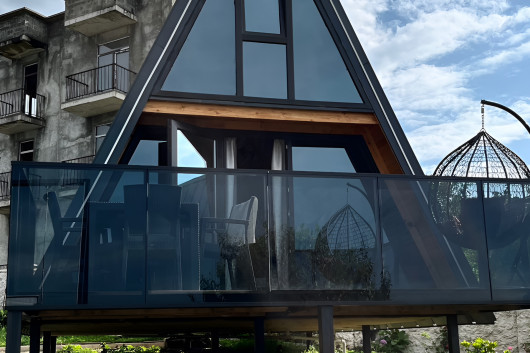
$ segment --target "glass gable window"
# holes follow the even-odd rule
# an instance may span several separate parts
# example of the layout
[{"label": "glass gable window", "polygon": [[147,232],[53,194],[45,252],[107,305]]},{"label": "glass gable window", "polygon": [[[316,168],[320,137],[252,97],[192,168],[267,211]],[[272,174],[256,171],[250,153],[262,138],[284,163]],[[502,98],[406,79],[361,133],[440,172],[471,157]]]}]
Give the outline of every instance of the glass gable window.
[{"label": "glass gable window", "polygon": [[246,31],[279,34],[280,30],[279,5],[277,0],[270,0],[266,1],[262,0],[244,0],[245,14],[245,27]]},{"label": "glass gable window", "polygon": [[178,92],[192,94],[232,96],[228,98],[248,102],[250,97],[268,100],[272,99],[292,102],[301,101],[305,104],[321,106],[321,102],[334,102],[340,104],[363,104],[362,99],[348,68],[320,12],[313,0],[243,0],[239,1],[225,0],[206,0],[189,34],[175,60],[164,83],[160,87],[162,95],[173,95],[169,92]]},{"label": "glass gable window", "polygon": [[244,63],[243,67],[244,87],[244,96],[250,96],[272,98],[287,98],[286,52],[285,45],[249,42],[243,43],[243,53]]},{"label": "glass gable window", "polygon": [[206,2],[175,62],[161,90],[177,91],[195,93],[232,95],[236,94],[235,21],[235,12],[233,0],[216,0]]},{"label": "glass gable window", "polygon": [[363,103],[342,58],[313,1],[309,0],[293,0],[293,27],[295,90],[295,98],[301,100],[323,101],[357,103]]}]

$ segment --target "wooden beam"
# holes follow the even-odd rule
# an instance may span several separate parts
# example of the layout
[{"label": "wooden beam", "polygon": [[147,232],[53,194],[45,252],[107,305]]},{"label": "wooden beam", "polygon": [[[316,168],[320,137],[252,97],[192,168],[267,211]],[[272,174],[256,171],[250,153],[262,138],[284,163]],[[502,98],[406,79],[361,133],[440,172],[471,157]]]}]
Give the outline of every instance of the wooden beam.
[{"label": "wooden beam", "polygon": [[146,105],[144,109],[144,113],[149,113],[166,114],[180,116],[227,118],[255,120],[292,121],[301,122],[347,124],[378,124],[376,116],[372,113],[361,113],[338,111],[328,111],[310,110],[269,108],[238,106],[232,106],[190,103],[162,101],[157,101],[151,100]]}]

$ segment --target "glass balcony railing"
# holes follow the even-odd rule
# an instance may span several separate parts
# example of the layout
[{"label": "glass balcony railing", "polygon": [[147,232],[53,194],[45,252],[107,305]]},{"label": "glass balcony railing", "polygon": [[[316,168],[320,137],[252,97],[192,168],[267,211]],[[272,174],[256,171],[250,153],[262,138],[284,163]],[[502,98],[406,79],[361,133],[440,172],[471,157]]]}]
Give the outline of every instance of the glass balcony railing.
[{"label": "glass balcony railing", "polygon": [[213,305],[226,301],[272,303],[306,300],[427,304],[465,303],[480,304],[529,302],[530,274],[528,238],[530,234],[530,182],[372,175],[199,169],[28,163],[14,163],[13,168],[8,278],[8,309],[12,298],[42,308],[84,307],[89,308]]}]

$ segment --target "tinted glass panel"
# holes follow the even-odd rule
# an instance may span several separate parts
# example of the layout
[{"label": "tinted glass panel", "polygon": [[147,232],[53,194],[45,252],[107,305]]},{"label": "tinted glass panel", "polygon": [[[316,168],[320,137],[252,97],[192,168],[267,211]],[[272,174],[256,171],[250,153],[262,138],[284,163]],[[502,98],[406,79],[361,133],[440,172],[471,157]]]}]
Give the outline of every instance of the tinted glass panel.
[{"label": "tinted glass panel", "polygon": [[[375,209],[374,180],[322,177],[290,177],[273,175],[271,183],[272,199],[272,213],[275,237],[270,247],[276,259],[271,268],[271,282],[275,285],[274,289],[318,290],[339,289],[352,290],[349,295],[367,298],[371,289],[373,295],[380,290],[378,282],[381,277],[381,253]],[[287,200],[288,189],[292,190],[292,202]],[[348,185],[355,185],[354,190]]]},{"label": "tinted glass panel", "polygon": [[245,26],[247,31],[279,34],[280,30],[279,13],[278,0],[245,0],[244,4],[245,8]]},{"label": "tinted glass panel", "polygon": [[[385,179],[380,179],[381,220],[383,261],[385,270],[385,280],[391,290],[390,299],[423,302],[446,301],[473,302],[490,299],[484,220],[482,212],[482,200],[476,192],[479,186],[476,182],[456,181],[424,181]],[[458,289],[458,296],[449,295]]]},{"label": "tinted glass panel", "polygon": [[178,56],[161,90],[177,91],[197,93],[235,95],[236,90],[235,43],[235,13],[233,0],[208,0],[205,4],[200,14]]},{"label": "tinted glass panel", "polygon": [[484,183],[484,207],[486,224],[488,252],[491,276],[492,294],[494,300],[515,300],[524,301],[528,300],[528,291],[530,287],[530,276],[528,268],[530,253],[529,239],[530,219],[529,213],[530,207],[530,183]]},{"label": "tinted glass panel", "polygon": [[293,170],[302,171],[335,172],[355,173],[355,169],[352,164],[344,148],[318,147],[293,147],[292,150],[293,166]]},{"label": "tinted glass panel", "polygon": [[325,101],[355,103],[363,103],[338,50],[318,10],[312,0],[293,0],[293,28],[295,83],[295,98],[301,100]]},{"label": "tinted glass panel", "polygon": [[245,42],[243,46],[243,59],[244,65],[243,69],[244,87],[244,95],[249,96],[269,98],[287,98],[286,50],[284,45],[272,44],[249,42]]},{"label": "tinted glass panel", "polygon": [[128,164],[131,165],[145,165],[158,166],[160,162],[160,157],[159,153],[160,149],[160,145],[166,141],[150,140],[141,140],[138,145]]}]

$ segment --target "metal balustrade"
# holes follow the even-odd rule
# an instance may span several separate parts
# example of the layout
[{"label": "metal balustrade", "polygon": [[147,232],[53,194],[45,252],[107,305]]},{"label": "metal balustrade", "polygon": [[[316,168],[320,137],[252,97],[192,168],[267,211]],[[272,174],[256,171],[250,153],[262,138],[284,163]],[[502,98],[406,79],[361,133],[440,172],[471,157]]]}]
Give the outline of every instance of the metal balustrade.
[{"label": "metal balustrade", "polygon": [[3,172],[5,173],[0,173],[0,200],[2,201],[7,200],[10,198],[11,194],[11,172]]},{"label": "metal balustrade", "polygon": [[127,93],[136,75],[136,73],[116,64],[111,64],[93,69],[70,75],[66,77],[66,101],[70,100],[77,99],[105,92],[115,90],[125,93]]},{"label": "metal balustrade", "polygon": [[43,113],[44,109],[45,97],[41,95],[28,92],[22,89],[15,90],[0,94],[0,119],[6,117],[16,114],[23,114],[36,119],[43,119],[44,117]]},{"label": "metal balustrade", "polygon": [[[39,309],[222,305],[229,301],[266,304],[306,301],[376,302],[380,303],[436,305],[457,304],[530,304],[530,182],[518,180],[372,175],[337,173],[258,171],[39,163],[14,163],[9,254],[8,298],[33,297],[32,306]],[[75,183],[62,183],[72,172],[76,175]]]}]

